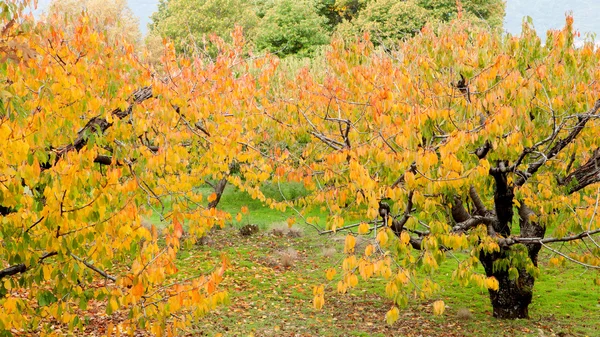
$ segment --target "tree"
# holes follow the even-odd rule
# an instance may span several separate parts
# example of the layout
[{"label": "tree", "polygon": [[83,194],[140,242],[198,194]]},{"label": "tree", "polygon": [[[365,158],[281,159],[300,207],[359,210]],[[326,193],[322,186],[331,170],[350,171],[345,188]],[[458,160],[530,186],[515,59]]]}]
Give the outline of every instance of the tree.
[{"label": "tree", "polygon": [[[463,251],[455,256],[460,261],[452,277],[463,286],[471,282],[488,289],[495,318],[528,318],[534,283],[539,274],[538,253],[543,247],[555,254],[549,263],[560,264],[567,260],[592,269],[600,269],[599,220],[596,215],[597,187],[589,186],[600,181],[598,166],[599,87],[593,79],[598,70],[598,57],[591,42],[576,50],[573,45],[572,17],[563,30],[549,33],[549,41],[543,45],[531,27],[525,24],[522,37],[501,37],[467,23],[458,21],[436,30],[426,27],[417,37],[400,44],[396,53],[375,52],[369,41],[346,46],[336,41],[324,67],[301,70],[285,88],[284,99],[271,101],[272,120],[284,120],[291,143],[310,135],[311,140],[287,155],[293,160],[279,162],[288,179],[303,181],[312,193],[295,204],[300,218],[307,208],[320,208],[328,214],[324,234],[349,230],[340,275],[334,269],[327,271],[328,284],[315,287],[314,307],[322,307],[327,288],[344,292],[356,286],[360,279],[365,281],[380,277],[386,280],[386,293],[395,303],[386,317],[390,323],[398,319],[400,309],[414,292],[420,297],[435,294],[439,287],[429,278],[417,278],[417,267],[434,273],[450,251]],[[302,218],[306,224],[319,228],[321,218]],[[357,247],[357,235],[365,236],[366,246]],[[444,305],[437,301],[433,311],[441,315]],[[551,244],[570,243],[568,252]],[[476,272],[476,266],[483,266],[483,274]],[[265,129],[276,127],[265,123]]]},{"label": "tree", "polygon": [[257,32],[256,45],[258,49],[265,49],[271,52],[284,56],[294,54],[301,56],[311,56],[317,48],[328,43],[329,39],[326,29],[326,19],[318,14],[314,2],[308,1],[281,0],[275,3],[273,7],[268,10],[262,20]]},{"label": "tree", "polygon": [[351,21],[346,21],[338,26],[337,31],[343,36],[357,36],[368,31],[376,43],[391,46],[403,39],[417,34],[426,23],[432,18],[429,12],[412,1],[380,0],[374,0],[367,3],[366,7],[358,13],[357,17]]},{"label": "tree", "polygon": [[[101,319],[98,310],[107,314],[108,333],[145,330],[156,335],[176,333],[190,324],[192,320],[227,300],[227,293],[218,288],[227,266],[227,258],[214,268],[181,277],[174,263],[185,233],[193,240],[217,225],[221,226],[232,216],[204,204],[215,200],[216,194],[205,197],[195,188],[207,180],[228,177],[236,186],[269,203],[256,187],[269,177],[270,165],[247,136],[258,137],[251,128],[244,129],[242,121],[255,119],[257,109],[254,97],[274,67],[271,62],[254,67],[266,78],[256,79],[249,74],[238,75],[247,66],[241,57],[242,47],[231,47],[215,39],[221,55],[213,62],[176,58],[172,44],[168,44],[162,59],[162,76],[140,62],[131,46],[118,37],[110,42],[103,27],[96,28],[87,13],[65,18],[64,25],[51,21],[37,24],[18,16],[20,8],[16,7],[16,14],[3,15],[1,25],[7,45],[16,48],[0,69],[0,238],[0,329],[4,335],[11,332],[44,335],[59,329],[83,332],[87,307],[94,307],[93,320]],[[140,223],[154,213],[167,226],[160,238],[155,226],[147,228]],[[244,177],[230,175],[232,162],[243,163]],[[234,33],[234,41],[241,45],[240,30]]]},{"label": "tree", "polygon": [[250,3],[244,0],[160,0],[158,10],[151,17],[150,30],[149,34],[171,39],[175,44],[177,51],[192,53],[198,50],[203,50],[205,45],[209,43],[208,35],[213,33],[227,41],[231,41],[230,35],[236,25],[242,26],[245,35],[251,39],[254,35],[254,29],[258,23],[258,19]]},{"label": "tree", "polygon": [[458,16],[459,7],[463,10],[465,15],[474,22],[485,22],[493,28],[502,27],[505,14],[505,4],[503,1],[493,0],[494,1],[486,0],[418,0],[416,4],[430,11],[433,17],[444,22],[450,21]]},{"label": "tree", "polygon": [[67,17],[66,22],[72,22],[74,17],[79,17],[82,11],[87,11],[95,29],[105,29],[107,38],[113,42],[120,39],[135,44],[140,42],[141,37],[141,33],[139,29],[139,21],[127,5],[126,0],[109,1],[97,0],[53,0],[50,4],[47,15],[48,19],[53,18],[65,22],[65,17]]},{"label": "tree", "polygon": [[414,0],[404,1],[382,0],[371,0],[361,9],[352,15],[346,15],[344,21],[337,26],[337,31],[344,37],[358,36],[366,32],[370,34],[374,43],[383,44],[389,47],[395,45],[397,41],[411,37],[418,33],[426,23],[447,22],[457,18],[460,11],[462,19],[496,28],[501,27],[504,16],[504,2],[497,0],[491,1],[469,0],[465,1],[447,0]]}]

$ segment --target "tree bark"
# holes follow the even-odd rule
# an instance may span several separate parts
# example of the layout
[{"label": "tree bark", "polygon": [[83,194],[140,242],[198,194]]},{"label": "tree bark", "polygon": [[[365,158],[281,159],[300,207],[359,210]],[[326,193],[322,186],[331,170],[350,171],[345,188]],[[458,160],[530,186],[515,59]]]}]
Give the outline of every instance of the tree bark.
[{"label": "tree bark", "polygon": [[221,198],[227,184],[227,178],[225,177],[221,179],[220,179],[214,187],[214,192],[216,196],[216,198],[210,202],[209,201],[208,207],[209,209],[214,208],[216,208]]},{"label": "tree bark", "polygon": [[565,177],[566,178],[559,182],[562,186],[563,185],[567,186],[568,193],[571,194],[584,188],[589,185],[600,181],[600,148],[597,148],[593,153],[591,158],[583,165],[578,168]]},{"label": "tree bark", "polygon": [[515,279],[511,280],[507,269],[498,270],[494,270],[493,263],[499,259],[507,257],[508,249],[503,247],[500,252],[488,254],[481,251],[480,259],[488,277],[494,276],[499,284],[498,290],[488,289],[493,311],[493,317],[504,319],[522,319],[529,318],[528,307],[532,299],[534,278],[524,270],[519,269],[519,277]]}]

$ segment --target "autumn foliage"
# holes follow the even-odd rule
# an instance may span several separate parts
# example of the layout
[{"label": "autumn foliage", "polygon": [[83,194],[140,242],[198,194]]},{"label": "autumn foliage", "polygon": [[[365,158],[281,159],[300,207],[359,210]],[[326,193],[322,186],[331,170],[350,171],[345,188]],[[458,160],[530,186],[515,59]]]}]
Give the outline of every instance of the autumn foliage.
[{"label": "autumn foliage", "polygon": [[[433,296],[439,288],[430,278],[417,278],[418,267],[434,273],[451,249],[467,252],[453,276],[460,284],[474,283],[491,290],[491,296],[539,274],[532,251],[559,242],[589,241],[588,248],[576,246],[570,255],[557,254],[555,264],[568,259],[592,268],[600,266],[600,247],[592,235],[600,233],[597,211],[597,180],[599,96],[600,54],[592,43],[574,49],[571,19],[563,30],[549,33],[545,46],[527,24],[522,37],[498,36],[460,21],[435,31],[426,27],[414,39],[386,52],[374,48],[367,37],[353,46],[333,41],[322,68],[303,68],[292,74],[280,71],[278,58],[246,54],[240,29],[232,32],[232,45],[214,37],[218,55],[213,61],[175,56],[173,44],[166,40],[159,70],[145,63],[143,54],[124,41],[108,39],[84,14],[76,17],[68,33],[59,22],[33,23],[30,18],[17,16],[3,11],[0,48],[8,60],[0,64],[0,260],[4,269],[0,270],[0,330],[49,334],[58,324],[67,329],[84,329],[85,310],[101,310],[114,318],[109,329],[146,330],[158,335],[179,333],[198,317],[227,300],[226,290],[218,288],[227,267],[227,257],[212,270],[200,270],[192,277],[181,278],[174,263],[185,239],[193,240],[231,219],[231,215],[208,206],[218,195],[204,197],[196,187],[221,178],[275,209],[295,208],[298,222],[329,232],[348,229],[342,264],[325,272],[326,284],[314,286],[314,307],[327,305],[326,292],[348,292],[359,283],[378,278],[386,283],[386,294],[394,303],[385,318],[392,324],[411,296]],[[311,194],[292,203],[267,199],[259,188],[265,183],[303,182]],[[157,213],[168,226],[160,238],[156,227],[142,227],[142,220]],[[494,270],[484,276],[474,269],[493,256]],[[322,217],[306,218],[303,214],[312,207],[321,210]],[[434,313],[443,314],[443,301],[433,303]]]}]

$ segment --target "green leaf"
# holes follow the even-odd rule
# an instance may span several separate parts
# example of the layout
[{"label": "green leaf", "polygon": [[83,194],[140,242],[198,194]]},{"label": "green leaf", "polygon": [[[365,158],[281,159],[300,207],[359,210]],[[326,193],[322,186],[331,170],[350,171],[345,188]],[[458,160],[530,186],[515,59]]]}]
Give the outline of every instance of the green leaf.
[{"label": "green leaf", "polygon": [[49,291],[43,291],[43,292],[37,294],[38,305],[41,306],[46,306],[50,304],[54,303],[58,300],[57,299],[53,293]]}]

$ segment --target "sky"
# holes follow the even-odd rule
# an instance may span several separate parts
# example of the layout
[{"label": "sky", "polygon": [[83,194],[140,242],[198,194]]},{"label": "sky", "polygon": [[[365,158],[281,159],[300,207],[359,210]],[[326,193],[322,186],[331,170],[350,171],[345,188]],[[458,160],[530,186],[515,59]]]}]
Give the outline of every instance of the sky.
[{"label": "sky", "polygon": [[[537,31],[543,38],[547,29],[557,29],[564,26],[565,18],[565,13],[572,11],[574,18],[574,27],[581,32],[582,36],[587,32],[600,33],[600,20],[597,19],[600,12],[600,0],[507,0],[505,23],[505,29],[512,34],[519,34],[521,30],[521,24],[524,16],[531,16]],[[147,25],[150,21],[149,17],[157,8],[159,0],[127,0],[129,6],[132,10],[140,19],[140,29],[144,35],[147,31]],[[38,11],[46,9],[51,0],[38,0]]]}]

